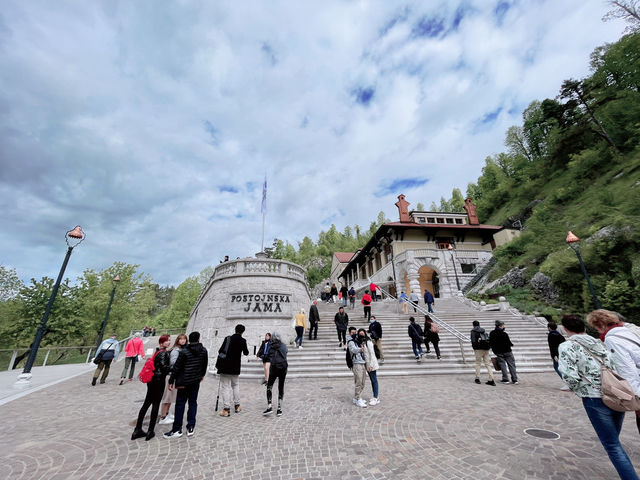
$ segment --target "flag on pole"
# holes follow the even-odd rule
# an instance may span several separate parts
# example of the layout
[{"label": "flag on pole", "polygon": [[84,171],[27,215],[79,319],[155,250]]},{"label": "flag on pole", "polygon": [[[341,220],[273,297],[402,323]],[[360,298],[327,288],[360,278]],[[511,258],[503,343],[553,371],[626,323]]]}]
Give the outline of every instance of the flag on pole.
[{"label": "flag on pole", "polygon": [[261,211],[262,214],[266,214],[267,206],[266,199],[267,201],[267,179],[265,174],[265,176],[263,186],[262,198]]}]

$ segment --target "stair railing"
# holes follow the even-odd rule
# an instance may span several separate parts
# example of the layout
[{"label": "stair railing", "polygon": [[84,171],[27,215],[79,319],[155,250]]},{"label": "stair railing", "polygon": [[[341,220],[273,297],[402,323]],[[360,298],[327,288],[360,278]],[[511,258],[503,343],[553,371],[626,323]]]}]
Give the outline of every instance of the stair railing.
[{"label": "stair railing", "polygon": [[[467,364],[464,348],[466,344],[471,340],[455,328],[442,320],[432,312],[429,312],[423,307],[416,302],[408,300],[406,302],[423,315],[427,315],[442,329],[443,329],[452,335],[458,340],[463,364]],[[381,288],[382,292],[390,298],[396,300],[397,304],[397,299],[388,292]]]}]

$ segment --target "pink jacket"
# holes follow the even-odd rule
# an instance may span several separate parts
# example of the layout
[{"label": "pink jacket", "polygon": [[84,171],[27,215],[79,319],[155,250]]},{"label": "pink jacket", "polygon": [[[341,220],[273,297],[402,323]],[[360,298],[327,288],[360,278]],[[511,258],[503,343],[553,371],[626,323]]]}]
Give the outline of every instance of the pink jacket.
[{"label": "pink jacket", "polygon": [[143,359],[145,357],[144,352],[143,341],[138,337],[133,337],[127,344],[125,348],[126,357],[133,357],[140,354]]}]

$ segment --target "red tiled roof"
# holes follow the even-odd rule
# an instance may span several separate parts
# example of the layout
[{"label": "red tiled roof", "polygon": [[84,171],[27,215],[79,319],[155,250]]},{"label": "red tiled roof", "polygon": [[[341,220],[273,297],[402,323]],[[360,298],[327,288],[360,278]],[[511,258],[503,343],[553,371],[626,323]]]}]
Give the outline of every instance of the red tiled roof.
[{"label": "red tiled roof", "polygon": [[334,254],[340,263],[348,263],[354,255],[354,253],[348,252],[335,252]]}]

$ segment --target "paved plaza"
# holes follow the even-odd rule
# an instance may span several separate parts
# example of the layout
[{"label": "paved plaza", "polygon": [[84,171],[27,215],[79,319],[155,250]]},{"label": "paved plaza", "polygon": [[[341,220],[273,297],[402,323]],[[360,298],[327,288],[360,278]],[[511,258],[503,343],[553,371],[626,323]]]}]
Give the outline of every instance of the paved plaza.
[{"label": "paved plaza", "polygon": [[[380,378],[382,404],[362,410],[351,404],[353,384],[349,379],[293,379],[286,384],[284,417],[262,417],[265,406],[264,387],[254,380],[240,382],[244,411],[229,418],[218,417],[213,411],[218,380],[207,376],[201,388],[197,428],[194,436],[167,440],[159,436],[171,426],[157,426],[157,437],[148,442],[129,439],[147,387],[137,381],[118,387],[117,371],[104,384],[91,388],[89,372],[0,406],[5,425],[0,442],[0,469],[3,478],[56,480],[63,479],[321,479],[612,479],[617,477],[575,394],[559,391],[560,381],[555,374],[522,374],[519,385],[475,385],[473,375]],[[632,413],[627,415],[621,438],[634,464],[640,466],[640,442]],[[561,436],[556,440],[535,438],[522,432],[529,427],[553,430]],[[370,386],[364,391],[369,399]]]}]

